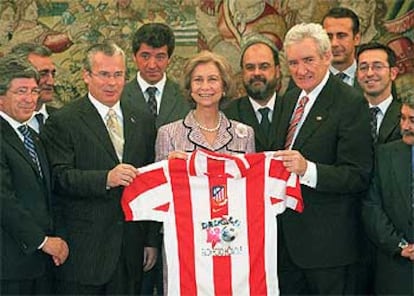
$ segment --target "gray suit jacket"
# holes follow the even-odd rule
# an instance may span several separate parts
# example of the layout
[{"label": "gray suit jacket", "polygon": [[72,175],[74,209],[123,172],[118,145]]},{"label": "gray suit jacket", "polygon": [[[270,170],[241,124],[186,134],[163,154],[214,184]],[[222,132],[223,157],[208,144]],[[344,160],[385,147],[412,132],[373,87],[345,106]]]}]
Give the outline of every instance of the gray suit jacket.
[{"label": "gray suit jacket", "polygon": [[[161,100],[161,104],[157,118],[155,120],[155,124],[157,129],[162,125],[184,118],[190,109],[188,102],[183,97],[178,84],[169,79],[167,79]],[[132,107],[145,113],[152,116],[143,93],[145,91],[139,87],[136,77],[126,84],[122,96],[121,100],[128,101]]]},{"label": "gray suit jacket", "polygon": [[160,160],[167,159],[169,152],[178,150],[186,152],[191,152],[197,149],[203,149],[225,153],[251,153],[255,152],[254,136],[254,132],[251,127],[233,120],[228,120],[223,113],[222,120],[216,140],[212,146],[207,142],[200,129],[195,122],[194,118],[190,112],[185,118],[163,126],[159,129],[156,142],[156,160]]},{"label": "gray suit jacket", "polygon": [[363,201],[362,215],[365,228],[369,237],[378,248],[377,252],[376,293],[381,294],[412,294],[414,290],[412,279],[412,262],[399,255],[398,244],[402,237],[413,244],[414,240],[411,188],[412,173],[411,166],[411,147],[400,140],[378,146],[376,157],[376,166],[373,180],[370,187],[369,193]]}]

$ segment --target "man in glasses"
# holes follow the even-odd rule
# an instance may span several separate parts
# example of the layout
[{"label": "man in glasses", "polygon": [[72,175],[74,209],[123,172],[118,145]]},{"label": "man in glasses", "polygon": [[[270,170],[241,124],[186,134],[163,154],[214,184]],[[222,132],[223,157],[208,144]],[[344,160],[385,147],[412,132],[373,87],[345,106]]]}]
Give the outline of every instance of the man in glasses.
[{"label": "man in glasses", "polygon": [[27,124],[38,133],[39,133],[50,113],[56,110],[56,108],[45,104],[52,102],[55,97],[55,81],[56,67],[51,57],[52,53],[50,49],[44,46],[32,43],[21,43],[12,48],[12,53],[16,54],[28,60],[38,72],[40,76],[39,85],[40,90],[41,90],[34,115]]},{"label": "man in glasses", "polygon": [[385,45],[375,42],[361,45],[357,53],[357,76],[358,82],[363,90],[364,96],[367,100],[369,104],[371,116],[371,125],[372,129],[371,133],[374,144],[380,144],[392,141],[401,138],[399,127],[399,117],[401,104],[392,92],[393,81],[397,78],[398,73],[398,69],[396,65],[396,56],[392,49]]},{"label": "man in glasses", "polygon": [[45,151],[42,144],[36,135],[27,124],[35,109],[40,92],[38,85],[38,73],[29,63],[10,54],[0,60],[0,187],[1,227],[0,234],[1,248],[0,295],[16,294],[23,295],[48,295],[53,293],[53,264],[59,266],[65,262],[69,252],[68,246],[64,240],[54,236],[54,226],[52,208],[51,185],[49,169]]}]

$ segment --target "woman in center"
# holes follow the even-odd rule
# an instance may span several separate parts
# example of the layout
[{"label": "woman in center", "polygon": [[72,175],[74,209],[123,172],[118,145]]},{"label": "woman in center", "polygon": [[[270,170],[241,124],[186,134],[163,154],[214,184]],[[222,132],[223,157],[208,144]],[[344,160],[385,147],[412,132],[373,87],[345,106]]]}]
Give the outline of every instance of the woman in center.
[{"label": "woman in center", "polygon": [[233,73],[230,64],[220,55],[207,51],[202,51],[187,61],[184,66],[183,77],[183,87],[184,95],[195,107],[182,119],[163,126],[159,128],[156,143],[156,161],[172,158],[186,158],[186,154],[197,149],[204,149],[221,153],[238,154],[255,152],[254,133],[252,128],[244,124],[227,118],[220,110],[220,106],[226,98],[232,98],[235,90],[235,85],[233,81]]}]

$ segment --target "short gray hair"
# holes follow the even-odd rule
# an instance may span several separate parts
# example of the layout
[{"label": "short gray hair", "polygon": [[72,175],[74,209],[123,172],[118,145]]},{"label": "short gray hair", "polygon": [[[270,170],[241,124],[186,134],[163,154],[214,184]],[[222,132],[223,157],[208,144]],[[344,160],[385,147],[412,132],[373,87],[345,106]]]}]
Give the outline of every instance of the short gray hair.
[{"label": "short gray hair", "polygon": [[294,26],[288,31],[285,37],[284,44],[284,50],[286,53],[286,48],[295,43],[302,41],[307,38],[312,38],[316,43],[319,49],[319,52],[321,55],[327,52],[331,52],[331,45],[329,37],[326,32],[320,24],[312,23],[302,23]]},{"label": "short gray hair", "polygon": [[93,57],[98,53],[102,53],[108,56],[122,55],[125,64],[125,54],[121,47],[118,46],[115,42],[108,40],[107,40],[102,43],[95,44],[88,48],[85,59],[84,60],[84,69],[89,72],[92,70]]},{"label": "short gray hair", "polygon": [[27,59],[29,55],[29,54],[33,54],[44,57],[49,57],[52,55],[52,51],[48,48],[42,45],[36,44],[34,43],[24,42],[18,44],[11,49],[11,53],[21,56]]},{"label": "short gray hair", "polygon": [[0,95],[4,95],[8,90],[12,81],[13,80],[19,78],[31,78],[35,79],[38,84],[40,78],[38,73],[36,69],[25,59],[21,59],[18,55],[13,54],[9,54],[4,57],[0,59]]}]

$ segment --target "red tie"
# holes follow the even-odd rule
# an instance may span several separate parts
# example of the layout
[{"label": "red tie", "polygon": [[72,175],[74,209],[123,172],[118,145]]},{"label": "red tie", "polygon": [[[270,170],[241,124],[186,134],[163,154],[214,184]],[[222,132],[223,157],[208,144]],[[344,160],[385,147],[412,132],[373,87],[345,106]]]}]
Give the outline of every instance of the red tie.
[{"label": "red tie", "polygon": [[292,143],[293,139],[297,126],[299,123],[303,115],[306,103],[309,101],[309,97],[303,96],[299,101],[299,103],[295,110],[294,114],[289,125],[284,147],[286,148],[284,149],[289,149]]}]

